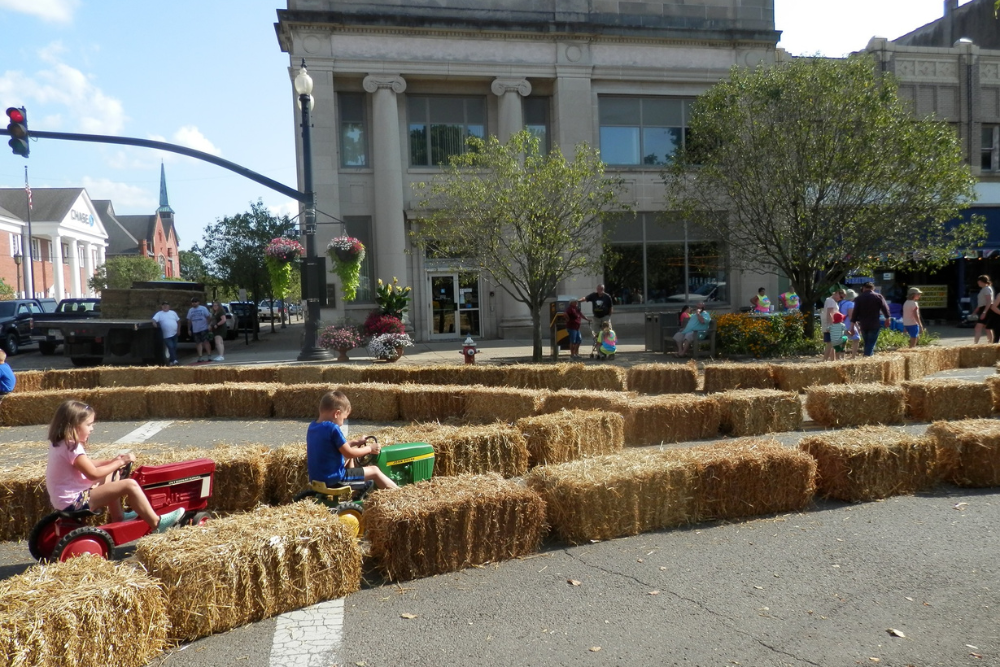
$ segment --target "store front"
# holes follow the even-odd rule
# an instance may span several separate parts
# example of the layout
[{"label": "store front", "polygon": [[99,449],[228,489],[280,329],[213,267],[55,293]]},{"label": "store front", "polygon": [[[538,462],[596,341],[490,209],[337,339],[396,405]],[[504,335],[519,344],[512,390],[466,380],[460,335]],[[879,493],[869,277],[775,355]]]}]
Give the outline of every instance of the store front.
[{"label": "store front", "polygon": [[431,340],[451,339],[470,336],[477,338],[482,337],[480,275],[477,271],[458,271],[428,273],[429,289],[429,330],[428,335]]}]

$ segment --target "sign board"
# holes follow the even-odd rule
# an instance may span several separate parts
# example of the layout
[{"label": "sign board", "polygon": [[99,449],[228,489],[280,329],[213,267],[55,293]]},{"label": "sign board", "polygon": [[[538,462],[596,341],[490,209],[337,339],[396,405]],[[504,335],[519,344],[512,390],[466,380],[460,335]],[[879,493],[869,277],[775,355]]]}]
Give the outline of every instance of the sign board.
[{"label": "sign board", "polygon": [[883,281],[889,281],[894,279],[894,273],[892,272],[886,272],[884,273],[883,274]]},{"label": "sign board", "polygon": [[240,288],[239,291],[239,301],[244,302],[246,301],[247,297],[247,293],[245,288]]},{"label": "sign board", "polygon": [[917,287],[923,292],[919,300],[920,307],[925,309],[938,308],[947,308],[948,296],[948,285],[912,285],[909,287]]}]

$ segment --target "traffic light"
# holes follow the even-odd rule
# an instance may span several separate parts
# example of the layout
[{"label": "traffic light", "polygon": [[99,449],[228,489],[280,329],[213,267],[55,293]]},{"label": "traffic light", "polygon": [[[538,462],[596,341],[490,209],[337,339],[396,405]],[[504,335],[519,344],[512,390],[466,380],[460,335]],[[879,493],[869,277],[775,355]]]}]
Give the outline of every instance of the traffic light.
[{"label": "traffic light", "polygon": [[9,121],[7,128],[11,138],[8,143],[15,154],[27,158],[30,152],[28,142],[29,134],[25,107],[18,108],[14,107],[9,107],[6,111]]}]

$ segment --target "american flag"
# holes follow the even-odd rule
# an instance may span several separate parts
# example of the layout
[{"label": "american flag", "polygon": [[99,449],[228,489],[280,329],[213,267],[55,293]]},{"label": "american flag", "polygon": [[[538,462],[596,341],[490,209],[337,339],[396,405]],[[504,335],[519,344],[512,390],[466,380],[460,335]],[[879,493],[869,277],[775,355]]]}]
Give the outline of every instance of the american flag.
[{"label": "american flag", "polygon": [[25,187],[27,197],[29,211],[30,210],[32,209],[32,195],[30,187],[27,183]]}]

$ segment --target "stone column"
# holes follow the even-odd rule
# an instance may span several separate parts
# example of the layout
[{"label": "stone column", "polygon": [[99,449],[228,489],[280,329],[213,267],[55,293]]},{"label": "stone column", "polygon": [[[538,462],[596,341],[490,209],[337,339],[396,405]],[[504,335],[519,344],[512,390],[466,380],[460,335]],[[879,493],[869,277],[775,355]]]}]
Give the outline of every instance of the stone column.
[{"label": "stone column", "polygon": [[57,301],[65,297],[65,279],[63,266],[62,245],[61,241],[62,237],[57,234],[51,237],[50,243],[52,248],[51,253],[51,258],[53,270],[53,281],[55,296]]},{"label": "stone column", "polygon": [[395,276],[402,282],[407,278],[405,253],[406,235],[404,211],[403,173],[404,169],[398,100],[398,95],[406,90],[406,81],[397,75],[385,74],[373,74],[366,77],[363,82],[364,90],[373,95],[373,121],[372,125],[373,165],[375,197],[374,218],[374,252],[376,277],[389,281]]},{"label": "stone column", "polygon": [[82,297],[80,275],[79,248],[77,239],[69,239],[69,260],[71,279],[71,297],[77,298]]},{"label": "stone column", "polygon": [[103,266],[106,262],[106,251],[107,247],[105,243],[98,246],[98,265]]},{"label": "stone column", "polygon": [[88,284],[94,273],[95,268],[93,260],[94,246],[92,243],[84,243],[84,275],[83,284],[81,288],[84,296],[92,296],[93,292]]},{"label": "stone column", "polygon": [[532,89],[530,83],[525,79],[507,79],[497,78],[492,82],[491,87],[492,92],[499,97],[498,108],[498,139],[501,143],[505,143],[515,134],[523,128],[523,114],[521,98],[530,95]]}]

